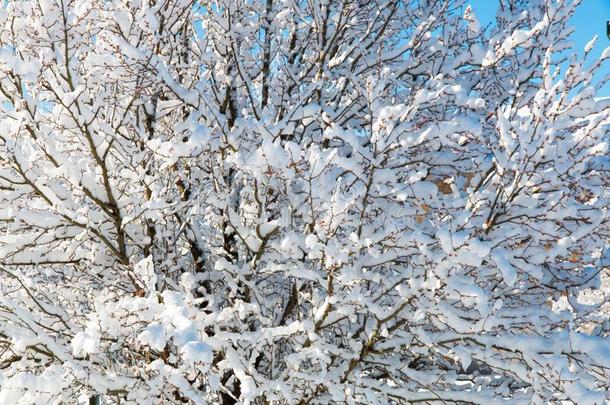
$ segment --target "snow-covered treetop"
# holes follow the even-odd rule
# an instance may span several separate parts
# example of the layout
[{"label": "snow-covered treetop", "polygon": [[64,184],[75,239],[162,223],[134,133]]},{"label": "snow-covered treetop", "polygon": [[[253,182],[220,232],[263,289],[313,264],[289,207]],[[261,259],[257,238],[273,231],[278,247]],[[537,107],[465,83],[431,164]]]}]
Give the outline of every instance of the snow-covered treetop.
[{"label": "snow-covered treetop", "polygon": [[330,0],[116,0],[24,0],[0,5],[0,403],[70,403],[92,399],[108,403],[188,403],[255,404],[522,403],[603,404],[610,399],[609,287],[610,239],[610,100],[597,98],[596,72],[609,68],[610,48],[595,60],[587,44],[585,61],[570,47],[568,20],[578,1],[500,1],[494,26],[484,28],[464,1]]}]

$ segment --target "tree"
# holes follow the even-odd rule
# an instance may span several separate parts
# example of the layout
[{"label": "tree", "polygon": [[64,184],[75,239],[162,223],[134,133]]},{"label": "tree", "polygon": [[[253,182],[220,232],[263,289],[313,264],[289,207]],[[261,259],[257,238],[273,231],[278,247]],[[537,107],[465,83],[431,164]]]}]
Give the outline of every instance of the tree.
[{"label": "tree", "polygon": [[608,274],[610,101],[594,98],[604,82],[593,81],[610,51],[589,62],[569,48],[569,18],[578,2],[500,0],[495,24],[482,29],[473,11],[461,1],[331,0],[101,1],[29,0],[3,3],[0,18],[0,189],[0,403],[54,403],[87,400],[105,403],[487,403],[491,402],[601,404],[610,399],[610,324],[601,279]]}]

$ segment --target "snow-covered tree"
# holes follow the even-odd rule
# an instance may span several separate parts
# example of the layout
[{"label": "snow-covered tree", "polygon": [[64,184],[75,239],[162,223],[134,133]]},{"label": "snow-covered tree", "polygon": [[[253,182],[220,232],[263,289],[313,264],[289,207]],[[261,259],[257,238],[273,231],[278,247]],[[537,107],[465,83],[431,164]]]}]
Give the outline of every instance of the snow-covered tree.
[{"label": "snow-covered tree", "polygon": [[610,49],[598,58],[571,48],[569,19],[578,2],[547,0],[500,0],[495,23],[483,28],[465,1],[337,0],[26,0],[1,2],[0,27],[0,403],[172,403],[270,404],[507,403],[603,404],[610,399],[610,324],[607,303],[610,292],[599,287],[609,270],[610,100],[596,100],[596,73],[609,67]]}]

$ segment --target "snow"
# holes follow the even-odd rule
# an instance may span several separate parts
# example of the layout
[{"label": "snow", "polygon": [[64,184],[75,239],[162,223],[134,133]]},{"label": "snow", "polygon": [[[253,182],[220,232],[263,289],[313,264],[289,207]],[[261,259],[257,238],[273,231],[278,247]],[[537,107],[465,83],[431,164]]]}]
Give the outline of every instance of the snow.
[{"label": "snow", "polygon": [[165,348],[167,340],[166,335],[166,329],[162,324],[158,323],[152,323],[145,328],[138,336],[138,340],[142,345],[146,345],[157,351],[161,351]]},{"label": "snow", "polygon": [[510,262],[507,257],[509,253],[503,249],[495,249],[492,254],[492,260],[496,263],[502,275],[502,277],[507,286],[512,287],[515,283],[517,279],[517,272],[514,266]]},{"label": "snow", "polygon": [[499,10],[494,26],[482,27],[472,7],[465,7],[463,17],[445,2],[353,2],[278,2],[217,0],[212,8],[194,7],[188,0],[169,0],[165,3],[97,1],[58,2],[28,0],[0,5],[0,258],[0,403],[84,403],[97,396],[103,403],[229,403],[302,403],[559,403],[606,403],[610,387],[608,246],[610,193],[608,189],[609,102],[598,94],[610,54],[594,55],[595,39],[586,45],[587,61],[570,43],[569,19],[577,2],[521,1]]},{"label": "snow", "polygon": [[585,53],[589,53],[591,50],[595,45],[598,38],[596,34],[585,46],[584,51]]},{"label": "snow", "polygon": [[200,362],[208,364],[212,362],[213,355],[211,347],[203,342],[191,341],[184,345],[181,349],[182,356],[189,361],[194,362]]}]

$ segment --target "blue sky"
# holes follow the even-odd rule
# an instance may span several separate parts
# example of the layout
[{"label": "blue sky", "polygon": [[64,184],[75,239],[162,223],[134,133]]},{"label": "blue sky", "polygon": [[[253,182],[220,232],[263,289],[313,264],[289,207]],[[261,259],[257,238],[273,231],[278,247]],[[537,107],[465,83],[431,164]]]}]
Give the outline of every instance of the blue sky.
[{"label": "blue sky", "polygon": [[[575,48],[582,53],[584,48],[588,41],[592,39],[594,35],[598,35],[598,40],[595,47],[591,52],[590,58],[601,54],[606,47],[610,46],[610,40],[606,34],[606,21],[610,19],[610,0],[583,0],[572,19],[571,23],[575,28],[575,32],[573,38]],[[496,0],[470,0],[469,2],[483,27],[494,19],[498,1]],[[605,96],[610,96],[610,84],[607,84],[602,90],[600,95]],[[604,72],[600,72],[599,77],[603,77],[605,74],[610,73],[610,61],[607,61]]]}]

